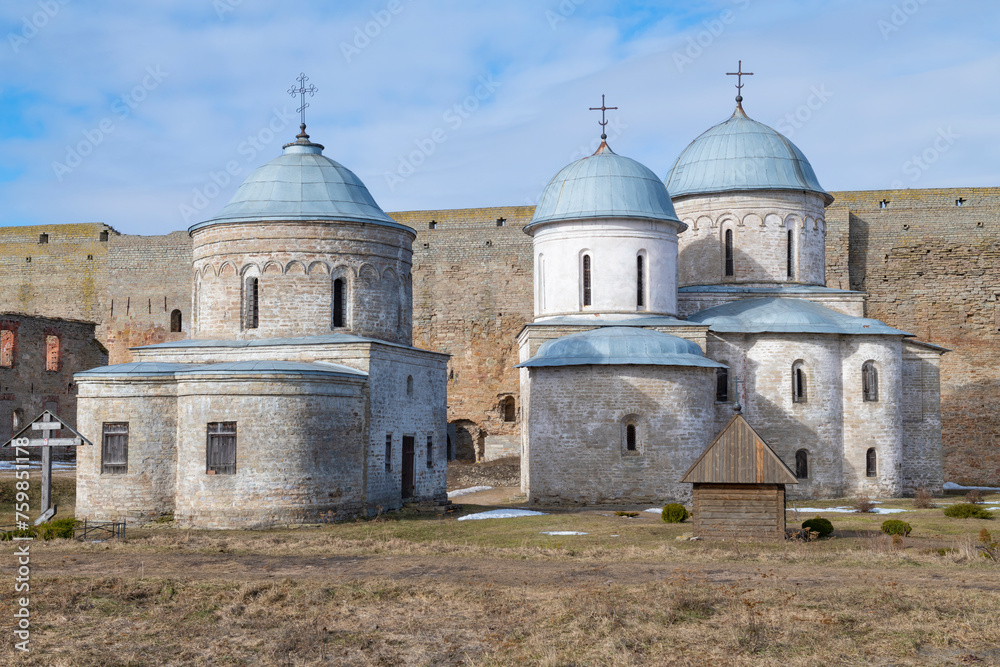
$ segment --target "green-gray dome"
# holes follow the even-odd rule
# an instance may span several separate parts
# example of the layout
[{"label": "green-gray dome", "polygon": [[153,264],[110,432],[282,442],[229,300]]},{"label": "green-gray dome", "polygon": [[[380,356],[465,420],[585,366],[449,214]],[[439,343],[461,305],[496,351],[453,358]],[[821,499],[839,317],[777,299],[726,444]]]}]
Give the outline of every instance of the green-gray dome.
[{"label": "green-gray dome", "polygon": [[658,331],[632,327],[602,327],[551,340],[541,344],[535,356],[515,367],[541,367],[583,365],[654,365],[707,367],[713,368],[725,366],[704,357],[698,343]]},{"label": "green-gray dome", "polygon": [[789,190],[815,193],[823,197],[826,204],[831,204],[834,198],[821,187],[809,162],[804,155],[791,141],[775,130],[748,117],[739,105],[731,118],[709,129],[689,144],[677,159],[665,179],[666,187],[674,198],[688,195],[740,191],[767,190]]}]

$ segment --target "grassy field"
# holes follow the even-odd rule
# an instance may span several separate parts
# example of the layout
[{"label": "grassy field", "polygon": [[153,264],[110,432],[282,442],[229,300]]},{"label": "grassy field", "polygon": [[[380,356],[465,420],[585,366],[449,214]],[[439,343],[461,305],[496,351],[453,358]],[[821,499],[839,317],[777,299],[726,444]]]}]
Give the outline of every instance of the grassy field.
[{"label": "grassy field", "polygon": [[[545,516],[461,522],[456,517],[492,508],[468,504],[444,515],[408,511],[370,521],[262,532],[177,530],[166,524],[129,532],[127,540],[96,543],[56,540],[31,544],[32,651],[24,656],[13,651],[10,595],[15,566],[12,544],[0,542],[5,615],[0,618],[2,664],[59,665],[816,665],[1000,665],[1000,566],[980,557],[974,548],[981,527],[1000,533],[1000,521],[946,518],[938,508],[887,516],[827,514],[837,530],[833,539],[775,544],[681,541],[691,524],[666,525],[652,512],[630,518],[615,516],[611,508],[549,511]],[[884,518],[903,518],[915,531],[896,546],[876,531]],[[12,480],[5,477],[0,485],[1,517],[7,517]],[[72,507],[71,485],[62,489],[60,516]],[[580,531],[588,535],[548,536],[543,531]],[[910,509],[909,500],[882,504]]]}]

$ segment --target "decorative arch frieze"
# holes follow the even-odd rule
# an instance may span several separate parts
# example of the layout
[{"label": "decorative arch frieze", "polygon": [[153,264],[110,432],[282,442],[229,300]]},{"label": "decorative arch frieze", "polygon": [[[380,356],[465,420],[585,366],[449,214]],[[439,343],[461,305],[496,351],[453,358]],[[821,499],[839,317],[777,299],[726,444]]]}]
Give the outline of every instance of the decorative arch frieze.
[{"label": "decorative arch frieze", "polygon": [[298,260],[291,260],[284,266],[284,274],[300,274],[305,275],[307,272],[305,264]]},{"label": "decorative arch frieze", "polygon": [[308,265],[307,270],[307,274],[311,275],[317,272],[322,275],[330,275],[330,268],[328,264],[322,261],[314,261]]},{"label": "decorative arch frieze", "polygon": [[282,265],[274,261],[269,261],[264,264],[263,270],[263,274],[283,274],[283,269]]}]

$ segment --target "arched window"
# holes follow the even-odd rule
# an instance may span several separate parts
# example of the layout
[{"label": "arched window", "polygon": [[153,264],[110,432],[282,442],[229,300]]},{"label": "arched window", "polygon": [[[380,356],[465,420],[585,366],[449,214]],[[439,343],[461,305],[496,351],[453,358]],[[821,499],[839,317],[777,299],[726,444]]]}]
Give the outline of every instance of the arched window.
[{"label": "arched window", "polygon": [[414,380],[412,376],[408,376],[406,382],[406,395],[412,397],[414,392]]},{"label": "arched window", "polygon": [[170,332],[182,332],[182,314],[179,309],[175,309],[171,312],[170,321]]},{"label": "arched window", "polygon": [[637,307],[641,309],[645,307],[645,299],[644,292],[645,290],[644,259],[643,255],[638,255],[636,263],[637,269]]},{"label": "arched window", "polygon": [[787,233],[786,258],[787,268],[787,277],[790,279],[794,277],[794,231],[788,228]]},{"label": "arched window", "polygon": [[624,417],[621,422],[621,451],[623,456],[640,456],[642,453],[642,443],[640,439],[639,427],[640,421],[639,416],[632,414]]},{"label": "arched window", "polygon": [[808,452],[804,449],[799,449],[795,455],[795,474],[797,479],[804,479],[808,478]]},{"label": "arched window", "polygon": [[637,451],[637,441],[636,428],[635,424],[626,424],[626,450],[632,452]]},{"label": "arched window", "polygon": [[729,372],[727,368],[716,368],[716,402],[729,402]]},{"label": "arched window", "polygon": [[877,456],[875,448],[868,448],[866,455],[866,477],[877,477]]},{"label": "arched window", "polygon": [[508,396],[502,400],[502,409],[504,422],[512,422],[516,421],[516,404],[513,396]]},{"label": "arched window", "polygon": [[58,371],[60,366],[60,340],[58,335],[48,333],[45,337],[46,361],[46,371]]},{"label": "arched window", "polygon": [[345,327],[346,302],[345,295],[345,281],[341,278],[336,278],[333,284],[333,328]]},{"label": "arched window", "polygon": [[590,255],[584,255],[582,259],[582,275],[583,297],[583,306],[592,306],[591,283],[591,259]]},{"label": "arched window", "polygon": [[808,394],[807,389],[807,377],[804,368],[804,362],[800,361],[796,361],[793,365],[792,370],[792,392],[793,402],[799,403],[803,403],[807,401]]},{"label": "arched window", "polygon": [[244,329],[254,329],[259,327],[259,288],[258,277],[246,277],[244,295]]},{"label": "arched window", "polygon": [[724,276],[734,276],[734,257],[733,232],[731,229],[727,229],[724,234],[724,257],[725,261],[724,268]]},{"label": "arched window", "polygon": [[868,402],[876,402],[879,400],[878,389],[878,373],[874,362],[870,360],[864,363],[862,367],[862,381],[863,401]]}]

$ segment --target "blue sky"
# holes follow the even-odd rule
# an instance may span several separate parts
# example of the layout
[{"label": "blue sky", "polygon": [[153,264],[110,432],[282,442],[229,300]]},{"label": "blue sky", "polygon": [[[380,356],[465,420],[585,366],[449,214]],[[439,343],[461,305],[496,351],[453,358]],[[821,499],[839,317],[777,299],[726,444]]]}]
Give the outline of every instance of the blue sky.
[{"label": "blue sky", "polygon": [[1000,85],[1000,15],[994,2],[729,0],[679,3],[589,0],[278,2],[258,0],[143,1],[7,0],[0,11],[0,226],[105,221],[124,233],[163,234],[217,214],[251,170],[276,156],[298,130],[297,100],[286,93],[302,71],[318,89],[307,111],[308,131],[329,156],[356,172],[385,211],[533,204],[547,181],[563,166],[597,147],[600,115],[587,110],[607,94],[611,147],[664,176],[679,153],[697,135],[732,114],[737,60],[755,76],[745,78],[744,107],[750,116],[785,133],[809,158],[821,182],[828,190],[1000,186]]}]

